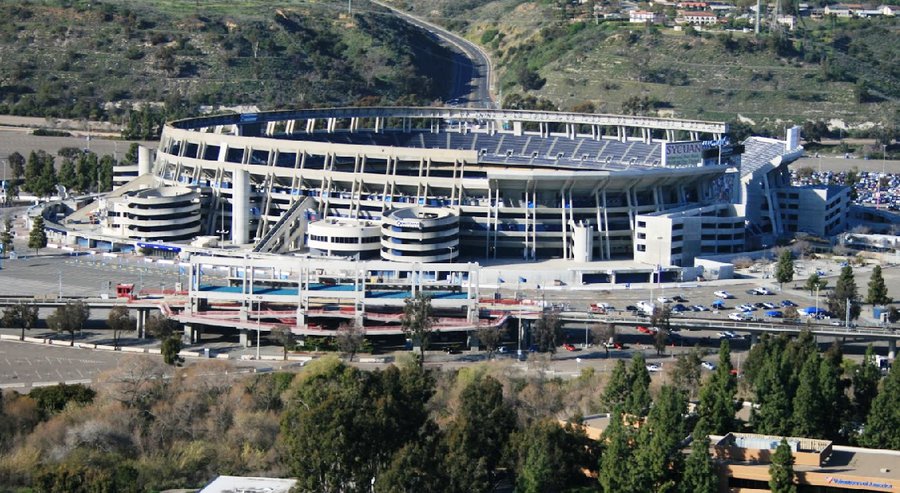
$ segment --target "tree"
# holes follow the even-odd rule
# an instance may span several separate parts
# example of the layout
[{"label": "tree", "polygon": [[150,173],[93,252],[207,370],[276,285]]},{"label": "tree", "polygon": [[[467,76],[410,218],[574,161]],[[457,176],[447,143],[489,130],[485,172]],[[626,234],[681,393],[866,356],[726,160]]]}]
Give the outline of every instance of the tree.
[{"label": "tree", "polygon": [[677,355],[675,365],[672,374],[672,380],[676,388],[688,393],[692,398],[695,391],[699,386],[701,378],[701,373],[702,351],[698,348],[693,348],[691,351]]},{"label": "tree", "polygon": [[686,413],[686,400],[682,392],[669,385],[663,385],[657,398],[650,409],[647,419],[638,432],[638,447],[635,453],[637,468],[634,472],[638,477],[642,491],[674,491],[682,471],[683,456],[680,445],[681,441],[685,438],[684,417]]},{"label": "tree", "polygon": [[803,123],[802,130],[803,135],[808,142],[820,142],[822,138],[828,135],[829,131],[827,124],[821,120],[814,121],[808,120]]},{"label": "tree", "polygon": [[13,180],[17,181],[21,179],[25,174],[25,159],[19,152],[14,152],[8,155],[8,160],[13,178]]},{"label": "tree", "polygon": [[182,359],[179,355],[182,345],[181,338],[175,335],[169,335],[162,340],[161,349],[161,354],[166,365],[176,366],[182,362]]},{"label": "tree", "polygon": [[442,440],[442,436],[435,426],[423,427],[418,439],[407,443],[393,455],[387,468],[377,476],[374,491],[388,493],[403,493],[415,491],[441,491],[447,483],[440,461],[446,453]]},{"label": "tree", "polygon": [[29,330],[35,326],[38,320],[38,306],[24,302],[20,302],[4,309],[1,323],[3,326],[11,328],[19,327],[21,331],[20,334],[20,340],[24,340],[25,331]]},{"label": "tree", "polygon": [[803,366],[799,376],[799,385],[793,399],[792,436],[819,438],[824,437],[824,430],[825,414],[833,410],[824,408],[819,387],[820,357],[814,352],[809,354]]},{"label": "tree", "polygon": [[792,252],[788,249],[784,249],[779,256],[774,273],[775,278],[779,283],[781,289],[783,289],[783,285],[784,283],[793,281],[794,275],[794,265],[792,256]]},{"label": "tree", "polygon": [[179,329],[180,325],[178,321],[170,318],[162,314],[155,314],[148,317],[145,324],[145,328],[148,333],[161,340],[163,340],[173,335]]},{"label": "tree", "polygon": [[604,492],[629,493],[641,493],[634,483],[636,467],[634,456],[634,427],[625,422],[627,418],[622,409],[618,408],[611,413],[609,424],[603,432],[601,441],[605,446],[602,452],[599,465],[598,478]]},{"label": "tree", "polygon": [[858,318],[861,312],[860,306],[858,304],[858,292],[853,273],[852,267],[848,265],[843,267],[834,289],[828,298],[829,311],[842,318],[844,317],[849,303],[850,319],[854,320]]},{"label": "tree", "polygon": [[882,388],[872,403],[871,410],[866,421],[866,425],[860,440],[861,444],[867,447],[883,449],[900,450],[900,365],[895,363],[883,382]]},{"label": "tree", "polygon": [[624,405],[631,387],[631,381],[624,360],[619,359],[615,363],[601,398],[601,409],[610,412],[618,408],[622,408]]},{"label": "tree", "polygon": [[873,346],[870,344],[867,348],[862,362],[854,370],[852,377],[853,392],[855,413],[858,420],[862,421],[868,416],[873,401],[877,395],[878,391],[877,387],[881,377],[880,372],[875,360],[875,354]]},{"label": "tree", "polygon": [[632,357],[631,365],[628,371],[629,380],[631,384],[630,393],[626,396],[624,410],[628,413],[635,416],[646,416],[651,404],[651,399],[649,391],[650,377],[649,373],[646,367],[646,361],[642,352],[635,352]]},{"label": "tree", "polygon": [[736,387],[735,377],[731,372],[733,368],[730,359],[730,344],[727,339],[723,339],[720,344],[718,363],[713,374],[700,391],[700,400],[697,411],[701,419],[705,420],[707,430],[714,434],[724,434],[734,430],[734,417],[735,411],[734,402]]},{"label": "tree", "polygon": [[717,493],[719,481],[716,467],[711,458],[709,450],[710,446],[709,432],[704,419],[700,418],[693,431],[691,449],[685,461],[684,473],[679,487],[680,493]]},{"label": "tree", "polygon": [[119,305],[112,308],[109,313],[107,320],[107,326],[113,331],[114,347],[118,349],[119,336],[122,332],[126,332],[134,331],[136,327],[136,319],[131,316],[127,307]]},{"label": "tree", "polygon": [[8,256],[10,252],[14,250],[13,233],[13,226],[11,217],[9,215],[5,215],[4,220],[4,230],[0,234],[0,245],[2,245],[2,253]]},{"label": "tree", "polygon": [[555,420],[543,419],[532,424],[520,436],[517,446],[518,458],[516,472],[516,491],[524,493],[540,493],[566,490],[569,483],[579,477],[581,468],[590,469],[590,464],[584,463],[585,453],[585,444],[570,425],[563,427]]},{"label": "tree", "polygon": [[401,319],[402,329],[406,337],[412,340],[414,346],[419,346],[419,355],[418,362],[421,368],[424,364],[424,356],[426,347],[429,345],[432,332],[433,320],[431,300],[430,296],[420,291],[414,297],[405,299],[404,311]]},{"label": "tree", "polygon": [[843,439],[844,424],[849,406],[847,397],[845,392],[847,387],[846,383],[842,377],[843,373],[843,355],[839,345],[835,342],[829,349],[821,360],[819,371],[819,391],[822,408],[827,411],[823,413],[822,429],[824,437],[831,440]]},{"label": "tree", "polygon": [[353,361],[354,356],[362,349],[366,341],[366,333],[365,328],[356,323],[351,323],[347,324],[342,324],[338,329],[336,335],[336,341],[338,349],[344,354],[347,355],[348,361]]},{"label": "tree", "polygon": [[480,342],[488,352],[488,359],[491,359],[494,353],[502,340],[504,328],[490,327],[484,327],[478,329],[476,332],[476,336]]},{"label": "tree", "polygon": [[34,218],[33,226],[29,235],[28,247],[34,250],[36,255],[42,247],[43,248],[47,246],[48,240],[47,235],[44,229],[44,218],[40,215]]},{"label": "tree", "polygon": [[817,273],[812,273],[809,277],[806,282],[805,287],[810,293],[810,295],[814,295],[817,290],[823,290],[827,285],[829,281],[821,279]]},{"label": "tree", "polygon": [[284,324],[279,324],[271,329],[270,335],[283,349],[283,360],[287,360],[287,356],[288,350],[292,348],[295,344],[295,337],[290,327]]},{"label": "tree", "polygon": [[75,166],[71,159],[65,159],[60,167],[58,175],[58,180],[59,184],[65,187],[70,192],[74,192],[77,184],[77,179]]},{"label": "tree", "polygon": [[793,469],[794,459],[792,455],[790,446],[785,438],[782,438],[773,455],[769,470],[770,479],[769,482],[769,487],[772,493],[796,493],[797,488],[794,482],[794,473]]},{"label": "tree", "polygon": [[73,302],[66,302],[65,305],[58,307],[55,312],[48,317],[47,322],[48,326],[57,333],[68,332],[71,336],[70,345],[74,346],[75,333],[82,330],[85,322],[89,319],[90,314],[90,310],[89,306],[81,301],[75,301]]},{"label": "tree", "polygon": [[670,306],[655,306],[650,318],[650,324],[657,329],[653,339],[653,345],[657,352],[657,356],[661,355],[665,349],[668,335],[671,331],[671,316],[672,312]]},{"label": "tree", "polygon": [[532,336],[535,344],[539,352],[549,352],[552,354],[556,352],[557,348],[563,341],[562,322],[557,311],[545,311],[534,324],[532,332]]},{"label": "tree", "polygon": [[882,274],[882,268],[877,264],[873,269],[870,280],[868,284],[868,290],[866,299],[866,303],[877,305],[885,305],[892,302],[892,298],[887,296],[888,291]]},{"label": "tree", "polygon": [[460,406],[455,418],[448,427],[446,437],[448,452],[444,462],[449,481],[445,491],[456,492],[487,492],[492,488],[497,470],[510,439],[510,434],[516,429],[516,419],[515,412],[509,404],[504,401],[501,383],[489,376],[475,378],[460,393]]}]

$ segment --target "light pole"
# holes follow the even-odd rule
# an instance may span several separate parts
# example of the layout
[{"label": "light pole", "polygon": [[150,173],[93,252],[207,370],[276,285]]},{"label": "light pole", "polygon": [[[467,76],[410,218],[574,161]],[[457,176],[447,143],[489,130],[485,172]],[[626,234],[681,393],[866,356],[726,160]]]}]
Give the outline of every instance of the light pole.
[{"label": "light pole", "polygon": [[58,272],[58,299],[62,300],[63,296],[62,277],[62,275],[61,268]]},{"label": "light pole", "polygon": [[261,321],[261,304],[262,300],[260,299],[257,304],[257,339],[256,356],[256,360],[259,361],[260,359],[260,349],[261,329],[260,325]]},{"label": "light pole", "polygon": [[220,235],[220,248],[222,248],[224,244],[224,236],[231,231],[225,229],[225,222],[224,209],[225,201],[221,194],[221,188],[219,198],[221,206],[221,211],[220,215],[221,221],[221,225],[220,229],[215,232]]},{"label": "light pole", "polygon": [[663,239],[663,237],[658,235],[657,240],[658,259],[657,268],[657,282],[659,286],[661,294],[661,297],[664,297],[664,289],[661,284],[661,256],[662,246],[661,242]]},{"label": "light pole", "polygon": [[816,284],[815,306],[815,311],[814,315],[816,318],[816,320],[818,320],[819,310],[819,296],[820,284],[818,281]]}]

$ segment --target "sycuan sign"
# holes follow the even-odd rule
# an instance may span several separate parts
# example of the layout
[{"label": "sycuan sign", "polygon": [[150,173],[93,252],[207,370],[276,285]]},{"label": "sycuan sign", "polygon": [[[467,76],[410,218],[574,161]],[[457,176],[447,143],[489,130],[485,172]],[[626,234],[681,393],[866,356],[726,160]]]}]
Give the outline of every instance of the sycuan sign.
[{"label": "sycuan sign", "polygon": [[826,483],[840,486],[855,487],[874,488],[890,490],[893,490],[893,485],[889,483],[881,483],[872,481],[860,480],[848,480],[830,476],[826,477]]}]

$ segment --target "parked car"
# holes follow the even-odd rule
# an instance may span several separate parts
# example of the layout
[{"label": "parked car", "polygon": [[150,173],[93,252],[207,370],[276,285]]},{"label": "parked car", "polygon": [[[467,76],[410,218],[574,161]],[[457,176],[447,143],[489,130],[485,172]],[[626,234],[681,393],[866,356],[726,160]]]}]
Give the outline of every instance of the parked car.
[{"label": "parked car", "polygon": [[457,347],[453,346],[448,346],[450,347],[445,347],[444,351],[448,354],[461,354],[462,350]]},{"label": "parked car", "polygon": [[716,365],[710,362],[704,361],[701,363],[701,367],[710,371],[714,371],[716,369]]},{"label": "parked car", "polygon": [[765,287],[757,287],[752,290],[752,294],[759,295],[770,295],[774,294],[772,291]]},{"label": "parked car", "polygon": [[686,307],[682,304],[677,304],[672,307],[672,312],[679,313],[681,313],[687,311],[687,307]]},{"label": "parked car", "polygon": [[722,290],[720,291],[715,291],[714,294],[716,297],[724,299],[730,299],[734,298],[734,295],[733,295],[727,291]]},{"label": "parked car", "polygon": [[706,307],[703,305],[697,304],[699,305],[693,305],[693,308],[697,309],[695,310],[702,312],[709,311],[711,310],[707,307]]},{"label": "parked car", "polygon": [[499,346],[497,350],[498,353],[505,354],[509,352],[509,349],[505,346]]},{"label": "parked car", "polygon": [[564,348],[568,351],[575,351],[577,350],[575,346],[571,344],[566,343],[565,345],[564,343]]},{"label": "parked car", "polygon": [[657,298],[657,300],[658,302],[663,304],[672,302],[672,299],[662,296],[661,296]]},{"label": "parked car", "polygon": [[690,301],[686,299],[679,295],[676,295],[672,297],[673,302],[684,303]]},{"label": "parked car", "polygon": [[767,317],[778,318],[782,318],[783,316],[783,312],[778,310],[770,310],[764,313]]},{"label": "parked car", "polygon": [[627,305],[625,309],[625,310],[630,312],[634,312],[638,311],[638,307],[634,305]]},{"label": "parked car", "polygon": [[647,334],[652,334],[653,332],[648,327],[640,325],[639,324],[636,328],[636,330],[642,333]]},{"label": "parked car", "polygon": [[615,349],[619,350],[624,349],[624,347],[621,343],[617,342],[605,342],[603,345],[608,349]]},{"label": "parked car", "polygon": [[738,306],[735,308],[743,312],[751,312],[756,310],[756,306],[749,304],[743,304]]},{"label": "parked car", "polygon": [[728,318],[732,320],[739,321],[749,321],[752,317],[746,313],[744,312],[734,312],[730,314],[729,314]]},{"label": "parked car", "polygon": [[661,365],[655,363],[651,363],[646,365],[646,369],[650,372],[660,372],[663,370],[662,369]]},{"label": "parked car", "polygon": [[769,302],[765,302],[761,304],[763,304],[764,308],[769,309],[776,309],[778,306],[776,304]]},{"label": "parked car", "polygon": [[785,300],[781,301],[781,306],[784,307],[795,307],[799,306],[799,305],[789,300]]},{"label": "parked car", "polygon": [[725,331],[717,333],[718,338],[728,339],[731,339],[736,338],[736,334],[732,332],[728,331]]}]

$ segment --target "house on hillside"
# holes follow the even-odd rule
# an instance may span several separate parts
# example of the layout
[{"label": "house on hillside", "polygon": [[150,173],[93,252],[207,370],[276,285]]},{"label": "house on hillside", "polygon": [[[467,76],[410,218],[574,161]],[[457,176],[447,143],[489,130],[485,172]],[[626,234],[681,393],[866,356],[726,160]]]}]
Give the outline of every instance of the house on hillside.
[{"label": "house on hillside", "polygon": [[706,10],[709,6],[708,2],[694,1],[684,1],[676,3],[677,9],[688,10]]},{"label": "house on hillside", "polygon": [[718,18],[715,13],[706,11],[679,11],[676,19],[676,23],[683,24],[688,24],[701,26],[708,25],[714,25],[718,22]]},{"label": "house on hillside", "polygon": [[892,17],[898,15],[900,12],[900,6],[894,5],[883,5],[878,8],[882,13],[882,15]]},{"label": "house on hillside", "polygon": [[825,15],[834,15],[838,17],[843,17],[847,18],[855,16],[860,11],[864,10],[864,6],[860,4],[836,4],[834,5],[827,5],[824,10]]},{"label": "house on hillside", "polygon": [[780,15],[776,17],[776,24],[782,25],[786,27],[792,31],[794,30],[797,22],[797,18],[792,15]]},{"label": "house on hillside", "polygon": [[629,23],[642,23],[661,24],[665,21],[665,17],[663,14],[650,11],[640,10],[634,10],[629,12]]}]

